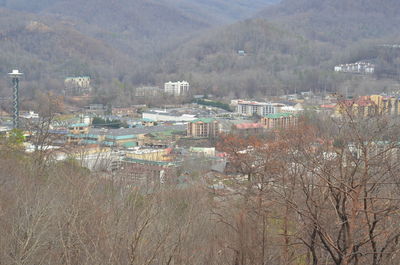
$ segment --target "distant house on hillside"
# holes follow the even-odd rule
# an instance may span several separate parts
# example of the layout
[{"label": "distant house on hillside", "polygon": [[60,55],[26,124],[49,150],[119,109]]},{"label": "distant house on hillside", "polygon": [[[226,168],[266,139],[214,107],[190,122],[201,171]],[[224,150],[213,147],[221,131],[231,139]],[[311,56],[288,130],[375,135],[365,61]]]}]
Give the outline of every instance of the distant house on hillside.
[{"label": "distant house on hillside", "polygon": [[375,71],[375,65],[371,63],[367,62],[355,62],[357,63],[349,64],[343,64],[335,66],[334,69],[335,72],[351,73],[358,74],[373,74]]},{"label": "distant house on hillside", "polygon": [[162,91],[159,87],[147,86],[143,86],[135,88],[135,97],[154,97],[160,95]]},{"label": "distant house on hillside", "polygon": [[65,94],[67,95],[74,96],[78,96],[90,93],[92,88],[91,87],[91,78],[88,76],[80,76],[78,77],[68,77],[64,80],[65,90]]}]

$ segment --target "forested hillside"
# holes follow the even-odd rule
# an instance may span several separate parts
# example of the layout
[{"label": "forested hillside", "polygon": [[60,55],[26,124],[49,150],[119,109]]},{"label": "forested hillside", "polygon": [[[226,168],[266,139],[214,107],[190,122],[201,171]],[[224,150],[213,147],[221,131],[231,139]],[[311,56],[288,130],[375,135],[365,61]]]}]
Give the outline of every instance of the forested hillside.
[{"label": "forested hillside", "polygon": [[[162,85],[165,81],[175,79],[187,79],[197,93],[209,92],[218,95],[247,96],[253,97],[298,91],[319,90],[335,91],[345,79],[352,78],[334,74],[332,70],[335,64],[353,62],[364,59],[381,61],[375,48],[379,45],[387,43],[396,43],[399,21],[397,14],[400,9],[399,4],[393,0],[377,2],[368,0],[346,1],[285,0],[278,4],[269,6],[255,18],[227,25],[220,24],[244,17],[273,1],[267,0],[258,0],[251,4],[247,1],[236,1],[232,3],[225,0],[200,1],[196,0],[121,1],[89,0],[84,2],[76,0],[42,0],[33,2],[2,0],[0,6],[4,6],[0,20],[1,30],[2,64],[0,71],[4,76],[10,68],[17,66],[26,73],[26,82],[41,82],[43,88],[59,90],[64,76],[75,74],[89,74],[103,94],[113,94],[120,88],[122,94],[129,94],[136,85]],[[393,71],[392,63],[385,61],[382,69],[386,72]],[[56,79],[58,83],[54,82],[46,82],[50,79]]]},{"label": "forested hillside", "polygon": [[182,48],[169,55],[160,67],[166,74],[176,78],[180,77],[192,80],[196,86],[207,90],[218,95],[229,94],[240,96],[258,96],[267,94],[271,95],[295,88],[300,89],[313,89],[314,82],[318,82],[316,69],[332,57],[332,48],[328,45],[310,41],[298,35],[281,29],[261,19],[259,20],[249,20],[204,34],[182,46]]},{"label": "forested hillside", "polygon": [[306,35],[308,37],[315,39],[341,44],[348,42],[361,40],[367,38],[378,38],[398,35],[400,30],[398,26],[400,22],[399,14],[400,10],[400,2],[395,0],[386,0],[382,1],[370,0],[354,0],[350,1],[344,0],[284,0],[276,6],[266,8],[258,16]]},{"label": "forested hillside", "polygon": [[[395,64],[382,59],[382,52],[377,49],[380,45],[387,43],[398,43],[399,21],[400,3],[392,0],[380,1],[359,0],[355,1],[341,1],[287,0],[275,5],[271,5],[257,15],[258,19],[252,19],[205,33],[186,43],[175,53],[170,54],[163,65],[162,72],[176,78],[182,76],[193,81],[199,87],[220,95],[230,93],[237,96],[248,96],[273,95],[278,93],[310,90],[317,91],[337,91],[343,83],[357,77],[338,75],[332,72],[334,64],[350,63],[362,60],[372,60],[378,62],[378,71],[392,72],[391,77],[396,70],[391,68]],[[385,56],[389,59],[393,52],[386,51]],[[241,49],[246,53],[243,57],[238,54]]]},{"label": "forested hillside", "polygon": [[19,0],[13,1],[3,0],[0,5],[12,9],[32,12],[44,16],[54,16],[58,19],[70,20],[75,28],[87,35],[105,41],[112,46],[130,54],[135,57],[148,58],[156,53],[160,53],[180,43],[185,41],[185,37],[190,36],[202,29],[252,16],[258,11],[276,0],[258,0],[250,2],[242,0],[238,1],[216,0],[201,1],[195,0],[122,0],[118,1],[98,0],[81,1],[77,0],[41,0],[35,1]]},{"label": "forested hillside", "polygon": [[[232,22],[236,20],[247,18],[253,15],[261,9],[272,3],[280,2],[277,0],[251,0],[253,1],[239,0],[232,1],[226,0],[148,0],[113,1],[93,0],[80,2],[64,0],[37,0],[33,1],[23,0],[0,0],[0,6],[12,9],[36,13],[43,12],[55,12],[61,14],[71,14],[73,10],[64,10],[59,7],[68,5],[74,9],[75,13],[88,14],[88,11],[95,9],[103,13],[108,12],[106,19],[113,15],[111,12],[122,5],[125,6],[125,10],[118,10],[117,14],[121,12],[127,13],[129,12],[133,15],[138,15],[141,20],[155,13],[160,12],[159,7],[164,9],[163,13],[169,15],[171,19],[175,18],[178,13],[191,18],[204,21],[213,24]],[[105,4],[112,8],[108,10],[101,10]]]},{"label": "forested hillside", "polygon": [[[0,59],[2,63],[0,66],[3,80],[11,69],[17,67],[24,71],[25,75],[25,82],[34,82],[40,86],[36,85],[30,89],[59,89],[63,87],[63,80],[65,76],[74,75],[91,75],[97,79],[105,80],[114,78],[118,73],[122,73],[124,67],[130,63],[121,53],[100,41],[84,35],[67,24],[61,23],[52,19],[44,19],[35,15],[17,12],[5,9],[0,9],[0,23],[2,27],[0,31]],[[57,82],[50,82],[53,80],[57,80]]]}]

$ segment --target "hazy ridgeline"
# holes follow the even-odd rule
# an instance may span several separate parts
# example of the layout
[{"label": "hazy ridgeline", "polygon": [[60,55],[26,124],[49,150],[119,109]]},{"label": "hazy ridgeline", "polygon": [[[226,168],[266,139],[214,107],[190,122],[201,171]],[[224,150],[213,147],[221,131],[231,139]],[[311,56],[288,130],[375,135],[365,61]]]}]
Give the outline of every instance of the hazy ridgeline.
[{"label": "hazy ridgeline", "polygon": [[[0,69],[5,84],[6,73],[12,68],[17,66],[26,73],[24,97],[33,98],[36,90],[62,92],[64,77],[74,75],[91,75],[97,97],[110,98],[113,102],[125,105],[132,103],[131,94],[134,88],[140,85],[160,85],[169,80],[189,80],[196,93],[212,93],[219,96],[228,95],[235,97],[255,97],[300,91],[339,91],[350,83],[362,82],[363,78],[346,75],[335,75],[332,70],[334,65],[365,60],[377,61],[379,69],[375,78],[398,78],[399,58],[396,50],[377,51],[378,45],[398,43],[398,3],[390,0],[382,2],[364,0],[360,1],[285,1],[256,12],[272,1],[257,1],[251,5],[245,1],[233,5],[226,1],[136,1],[106,1],[86,1],[82,4],[72,1],[3,1],[0,22],[0,58],[2,62]],[[7,94],[6,85],[2,85],[1,94]],[[247,20],[235,22],[246,17],[251,17]],[[237,53],[244,50],[245,55]]]}]

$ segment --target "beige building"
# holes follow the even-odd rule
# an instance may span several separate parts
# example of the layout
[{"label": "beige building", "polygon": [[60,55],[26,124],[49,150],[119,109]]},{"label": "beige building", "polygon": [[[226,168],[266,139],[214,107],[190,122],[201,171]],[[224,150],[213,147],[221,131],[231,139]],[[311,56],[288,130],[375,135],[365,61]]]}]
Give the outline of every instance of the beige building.
[{"label": "beige building", "polygon": [[400,99],[397,97],[392,97],[377,95],[372,95],[370,96],[363,96],[356,99],[339,101],[336,108],[336,115],[341,116],[347,111],[351,112],[353,115],[361,117],[366,117],[378,115],[400,115]]},{"label": "beige building", "polygon": [[88,134],[89,132],[89,125],[85,123],[76,123],[78,124],[73,124],[69,126],[69,130],[70,134]]},{"label": "beige building", "polygon": [[216,136],[219,132],[219,123],[217,120],[209,118],[201,118],[188,123],[187,126],[187,135],[191,137],[200,138],[212,138]]},{"label": "beige building", "polygon": [[260,123],[267,129],[285,129],[293,127],[297,125],[298,123],[298,119],[297,115],[290,113],[279,113],[277,114],[270,114],[262,118],[261,119]]},{"label": "beige building", "polygon": [[384,96],[378,95],[372,95],[368,97],[371,99],[370,100],[374,102],[378,109],[378,113],[380,114],[391,115],[399,115],[400,113],[400,101],[399,97]]}]

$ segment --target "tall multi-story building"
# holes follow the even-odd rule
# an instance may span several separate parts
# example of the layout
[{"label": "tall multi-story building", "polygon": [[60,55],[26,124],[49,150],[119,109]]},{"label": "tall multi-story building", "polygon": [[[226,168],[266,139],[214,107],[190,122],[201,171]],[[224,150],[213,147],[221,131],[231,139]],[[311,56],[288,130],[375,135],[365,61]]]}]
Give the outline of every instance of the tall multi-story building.
[{"label": "tall multi-story building", "polygon": [[186,94],[189,92],[190,86],[188,82],[187,81],[183,81],[171,82],[171,81],[164,84],[164,92],[175,96],[181,96]]},{"label": "tall multi-story building", "polygon": [[291,128],[297,125],[298,123],[298,116],[294,114],[290,113],[278,113],[276,114],[271,114],[267,115],[261,119],[260,123],[267,129],[284,129]]},{"label": "tall multi-story building", "polygon": [[336,113],[341,116],[346,110],[357,116],[365,117],[377,115],[400,115],[400,97],[394,96],[370,95],[372,96],[363,96],[358,98],[354,100],[344,100],[340,101],[337,105]]},{"label": "tall multi-story building", "polygon": [[371,95],[369,98],[377,105],[378,111],[380,114],[391,115],[399,115],[400,113],[400,98],[397,96],[389,96],[375,95]]},{"label": "tall multi-story building", "polygon": [[349,113],[355,116],[362,117],[375,116],[378,112],[378,106],[374,101],[373,102],[369,96],[364,96],[356,99],[344,100],[339,101],[337,105],[336,106],[336,113],[339,117],[344,115],[342,114]]},{"label": "tall multi-story building", "polygon": [[199,138],[211,138],[216,137],[219,132],[219,123],[217,120],[210,118],[201,118],[188,123],[187,126],[187,135],[192,137]]},{"label": "tall multi-story building", "polygon": [[239,114],[247,116],[251,116],[255,115],[264,116],[270,114],[274,114],[279,113],[281,112],[281,108],[285,106],[284,104],[278,103],[263,102],[249,101],[243,101],[241,100],[237,102],[236,112]]}]

